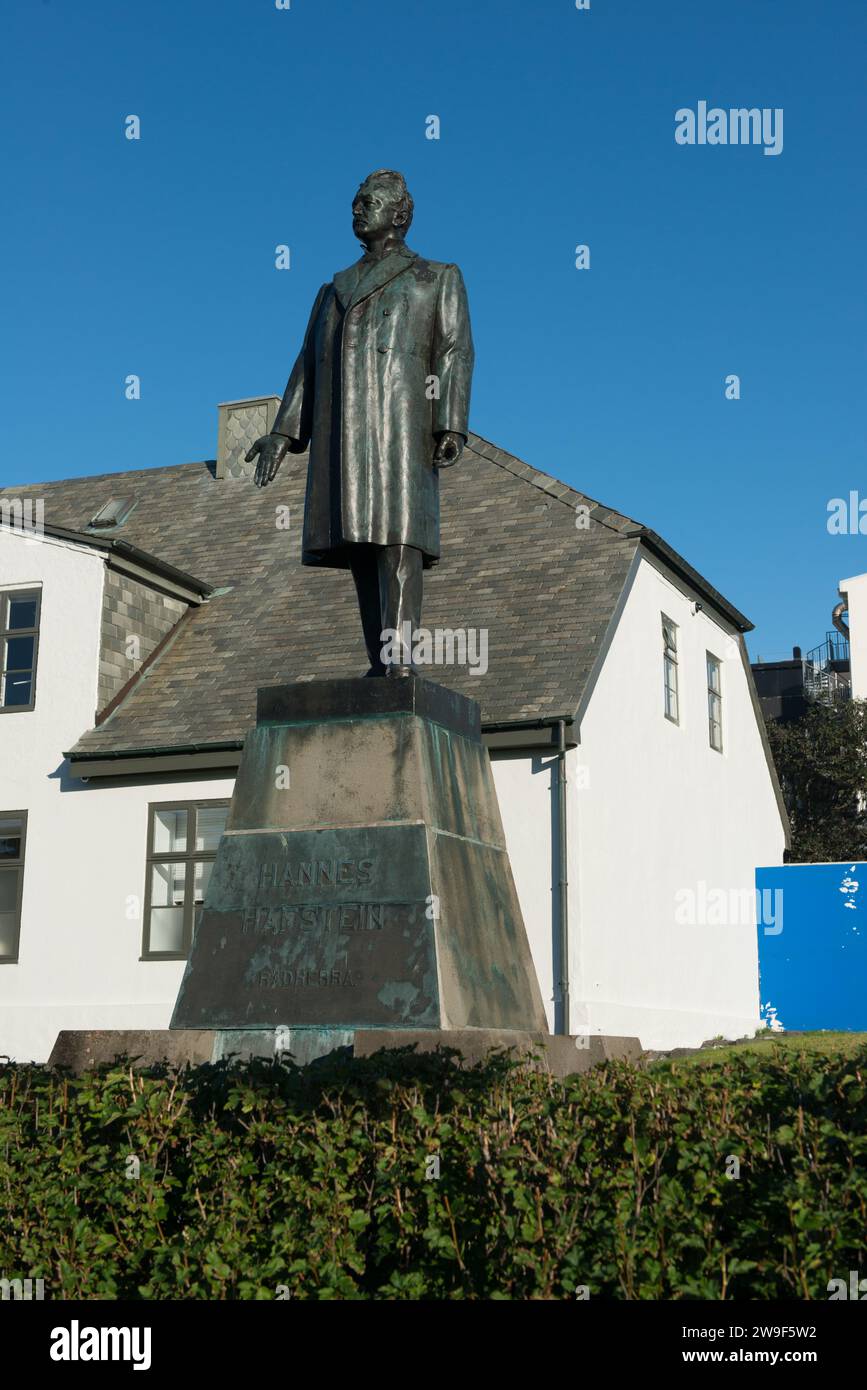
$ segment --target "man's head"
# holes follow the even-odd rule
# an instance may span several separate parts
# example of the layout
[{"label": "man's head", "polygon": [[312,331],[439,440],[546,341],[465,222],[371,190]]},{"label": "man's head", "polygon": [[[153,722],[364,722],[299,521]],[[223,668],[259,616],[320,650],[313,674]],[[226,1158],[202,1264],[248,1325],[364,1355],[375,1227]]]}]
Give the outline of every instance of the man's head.
[{"label": "man's head", "polygon": [[363,182],[353,200],[353,232],[365,244],[381,239],[385,236],[404,238],[412,220],[414,205],[403,175],[396,171],[384,169],[371,173]]}]

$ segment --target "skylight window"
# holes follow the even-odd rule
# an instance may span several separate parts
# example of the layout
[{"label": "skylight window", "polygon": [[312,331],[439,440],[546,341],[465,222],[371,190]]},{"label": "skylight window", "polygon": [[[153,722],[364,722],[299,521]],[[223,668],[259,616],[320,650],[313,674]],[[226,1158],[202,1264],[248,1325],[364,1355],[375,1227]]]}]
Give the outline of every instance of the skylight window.
[{"label": "skylight window", "polygon": [[105,530],[120,527],[126,520],[134,505],[133,499],[128,498],[113,498],[108,501],[92,518],[88,524],[87,530]]}]

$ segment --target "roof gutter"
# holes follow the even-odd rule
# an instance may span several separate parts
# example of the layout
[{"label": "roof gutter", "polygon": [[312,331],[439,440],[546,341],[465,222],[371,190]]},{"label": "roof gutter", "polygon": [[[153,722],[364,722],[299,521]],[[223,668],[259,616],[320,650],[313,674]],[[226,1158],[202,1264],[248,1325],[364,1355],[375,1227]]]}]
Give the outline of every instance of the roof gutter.
[{"label": "roof gutter", "polygon": [[569,750],[578,746],[578,741],[574,731],[575,714],[569,714],[534,719],[483,723],[481,732],[483,741],[490,752],[511,751],[519,752],[538,749],[559,749],[559,728],[563,725],[566,746]]},{"label": "roof gutter", "polygon": [[149,580],[158,579],[173,596],[185,598],[189,602],[199,603],[214,593],[214,586],[203,581],[120,538],[115,538],[78,531],[68,528],[46,523],[41,529],[50,537],[102,551],[110,565],[131,574],[135,577]]},{"label": "roof gutter", "polygon": [[137,749],[106,750],[91,752],[82,752],[68,751],[63,754],[73,764],[84,760],[112,762],[121,759],[141,759],[172,754],[185,754],[205,752],[216,752],[243,749],[243,740],[237,739],[214,742],[177,745],[158,745]]},{"label": "roof gutter", "polygon": [[[192,770],[190,759],[196,759],[199,767],[237,766],[244,744],[243,738],[211,742],[199,742],[110,750],[67,750],[62,755],[69,761],[71,774],[78,778],[98,776],[119,776],[143,772],[144,765],[148,764],[148,771]],[[566,751],[578,746],[573,731],[573,717],[569,715],[532,719],[489,723],[482,726],[483,741],[490,751],[525,751],[529,749],[551,749],[560,752],[561,734]]]},{"label": "roof gutter", "polygon": [[243,749],[243,740],[228,740],[209,744],[192,744],[181,746],[157,746],[145,749],[90,752],[67,752],[62,755],[68,759],[70,774],[75,778],[84,781],[94,778],[119,778],[127,776],[158,776],[169,773],[183,773],[192,774],[219,770],[229,775],[238,767]]}]

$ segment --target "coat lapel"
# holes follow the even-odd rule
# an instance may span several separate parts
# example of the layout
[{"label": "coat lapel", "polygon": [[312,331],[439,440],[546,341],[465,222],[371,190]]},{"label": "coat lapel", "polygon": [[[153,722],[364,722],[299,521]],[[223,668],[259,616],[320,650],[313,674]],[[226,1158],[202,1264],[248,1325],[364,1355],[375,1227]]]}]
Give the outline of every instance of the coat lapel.
[{"label": "coat lapel", "polygon": [[351,299],[353,292],[362,276],[366,263],[363,258],[352,265],[341,271],[334,274],[333,283],[337,297],[343,309],[347,308]]},{"label": "coat lapel", "polygon": [[346,311],[379,289],[405,270],[418,256],[406,246],[394,250],[379,261],[369,262],[362,258],[352,266],[336,274],[333,278],[336,294]]}]

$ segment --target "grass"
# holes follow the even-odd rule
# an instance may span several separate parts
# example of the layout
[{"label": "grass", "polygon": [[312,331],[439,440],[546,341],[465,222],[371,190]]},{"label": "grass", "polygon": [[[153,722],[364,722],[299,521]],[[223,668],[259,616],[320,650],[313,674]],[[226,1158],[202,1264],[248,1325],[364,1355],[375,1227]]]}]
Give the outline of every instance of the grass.
[{"label": "grass", "polygon": [[734,1057],[750,1053],[769,1060],[796,1052],[816,1053],[825,1056],[848,1057],[867,1047],[867,1032],[826,1031],[820,1030],[802,1033],[772,1032],[768,1030],[754,1038],[712,1048],[707,1048],[686,1056],[672,1059],[664,1064],[670,1066],[711,1066],[723,1063]]}]

